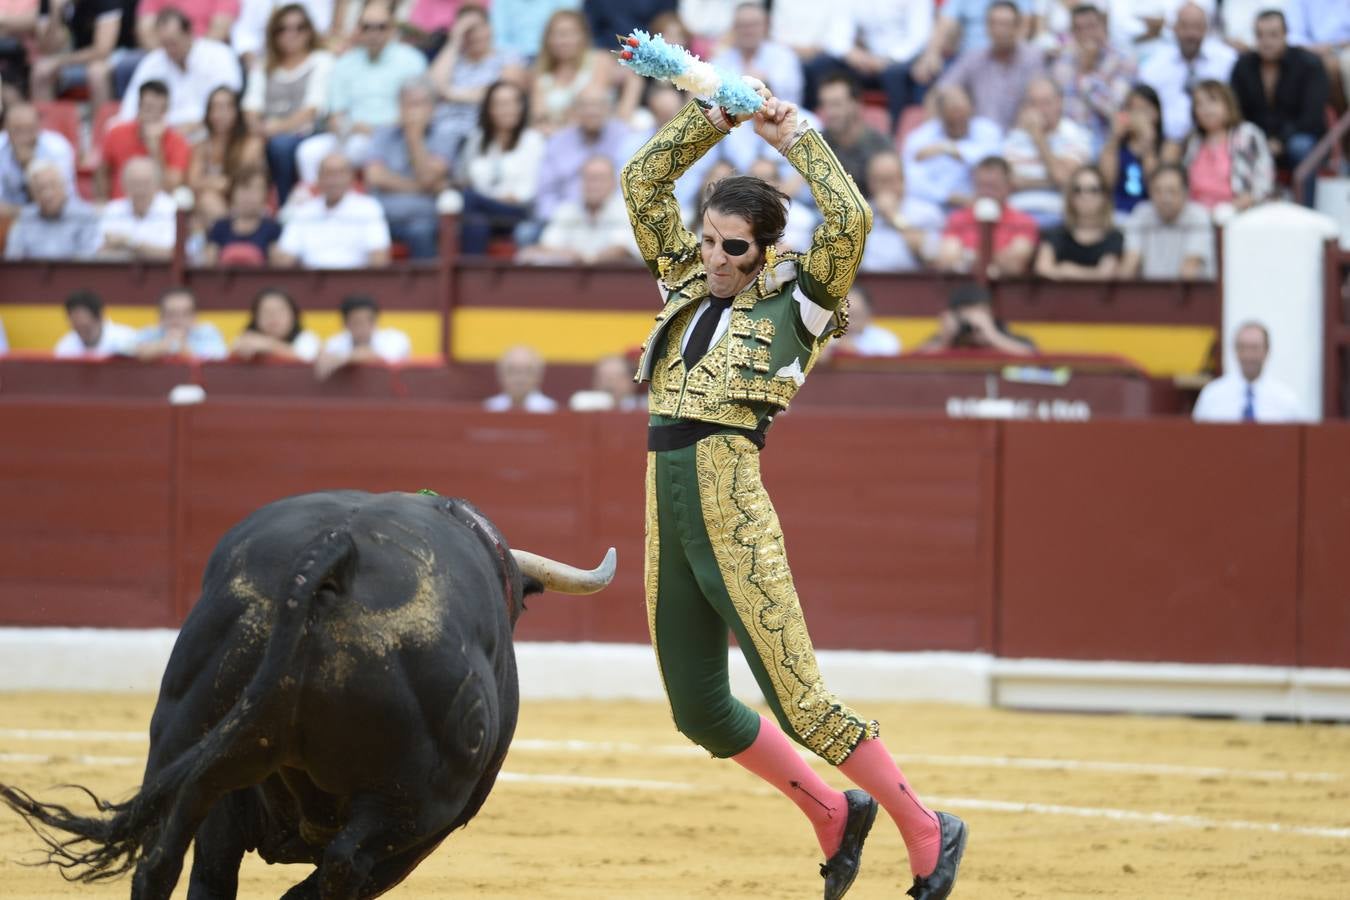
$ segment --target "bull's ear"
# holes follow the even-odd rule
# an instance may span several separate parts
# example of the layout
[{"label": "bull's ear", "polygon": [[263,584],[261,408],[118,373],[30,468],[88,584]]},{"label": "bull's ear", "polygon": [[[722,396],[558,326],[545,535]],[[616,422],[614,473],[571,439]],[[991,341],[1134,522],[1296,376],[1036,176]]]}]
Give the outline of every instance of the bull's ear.
[{"label": "bull's ear", "polygon": [[522,575],[522,598],[534,595],[541,594],[545,591],[545,587],[543,583],[535,577],[527,575]]}]

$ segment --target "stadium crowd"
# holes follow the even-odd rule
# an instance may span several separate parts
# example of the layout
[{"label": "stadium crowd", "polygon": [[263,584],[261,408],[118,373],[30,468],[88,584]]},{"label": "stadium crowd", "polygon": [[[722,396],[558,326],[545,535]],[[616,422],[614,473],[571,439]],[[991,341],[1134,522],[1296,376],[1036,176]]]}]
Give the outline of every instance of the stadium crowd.
[{"label": "stadium crowd", "polygon": [[[806,106],[876,211],[865,271],[970,270],[978,238],[977,218],[996,218],[993,274],[1054,278],[1205,278],[1214,273],[1211,219],[1290,191],[1289,176],[1326,130],[1328,111],[1344,111],[1350,72],[1350,5],[1341,0],[896,0],[890,3],[702,0],[352,0],[6,0],[0,19],[0,60],[5,116],[0,145],[0,215],[8,231],[5,258],[164,258],[174,250],[176,210],[189,206],[187,251],[194,264],[357,268],[437,256],[441,208],[460,209],[462,252],[577,265],[636,258],[616,182],[622,163],[685,99],[668,85],[645,81],[618,65],[607,47],[615,34],[643,25],[733,71],[758,76],[778,95]],[[796,201],[785,244],[803,246],[818,218],[809,191],[787,164],[741,128],[683,177],[680,201],[692,211],[702,187],[731,171],[760,173]]]}]

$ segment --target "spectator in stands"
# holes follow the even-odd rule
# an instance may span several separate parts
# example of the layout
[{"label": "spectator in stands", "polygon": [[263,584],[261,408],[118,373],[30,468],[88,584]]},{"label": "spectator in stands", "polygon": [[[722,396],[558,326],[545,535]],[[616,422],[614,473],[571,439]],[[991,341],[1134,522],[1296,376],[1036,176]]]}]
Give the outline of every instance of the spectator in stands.
[{"label": "spectator in stands", "polygon": [[[904,109],[923,100],[927,85],[917,84],[910,76],[911,67],[931,36],[934,19],[934,0],[894,0],[881,4],[861,3],[847,15],[852,42],[840,58],[821,52],[807,67],[814,84],[820,85],[829,74],[842,71],[848,74],[865,89],[882,91],[886,94],[891,134],[895,133]],[[820,8],[839,16],[835,7],[819,3]]]},{"label": "spectator in stands", "polygon": [[789,47],[798,57],[805,74],[803,106],[814,109],[818,104],[818,89],[826,75],[837,69],[837,60],[842,59],[855,44],[852,3],[829,4],[806,0],[774,0],[771,6],[770,38],[777,43]]},{"label": "spectator in stands", "polygon": [[640,394],[632,377],[634,365],[624,357],[618,354],[603,357],[594,365],[591,389],[575,392],[569,400],[569,408],[575,411],[593,412],[598,411],[645,411],[647,407],[645,394]]},{"label": "spectator in stands", "polygon": [[825,77],[818,87],[820,115],[824,126],[823,137],[834,151],[842,166],[863,192],[867,193],[866,176],[867,164],[872,157],[893,148],[892,141],[865,123],[863,116],[858,85],[849,74],[838,73]]},{"label": "spectator in stands", "polygon": [[476,255],[486,253],[491,237],[507,237],[528,217],[537,192],[540,170],[545,150],[545,138],[527,125],[528,111],[525,92],[517,85],[503,81],[491,86],[483,99],[478,126],[470,136],[458,163],[457,182],[464,187],[464,204],[461,223],[461,248],[464,253]]},{"label": "spectator in stands", "polygon": [[[553,13],[548,22],[535,64],[533,92],[530,99],[532,126],[546,134],[551,134],[581,117],[581,99],[584,95],[605,97],[611,105],[607,113],[613,113],[621,120],[626,120],[638,106],[643,85],[641,79],[628,70],[619,68],[610,53],[591,46],[591,33],[585,17],[575,10],[561,9]],[[613,106],[613,89],[620,83],[625,88],[616,110]]]},{"label": "spectator in stands", "polygon": [[517,260],[528,263],[590,265],[598,263],[632,260],[637,256],[625,204],[617,189],[616,168],[607,156],[593,156],[584,163],[581,172],[581,201],[566,201],[558,207],[543,232],[537,244],[523,248],[517,256]]},{"label": "spectator in stands", "polygon": [[705,200],[710,194],[714,186],[723,179],[729,176],[737,174],[737,170],[735,166],[723,159],[718,159],[704,171],[703,178],[696,191],[697,203],[685,213],[685,225],[689,230],[697,235],[701,235]]},{"label": "spectator in stands", "polygon": [[348,49],[352,36],[352,22],[356,21],[360,11],[360,0],[241,0],[241,13],[231,30],[231,45],[247,69],[251,70],[267,52],[272,17],[286,6],[300,6],[305,12],[310,24],[316,46],[326,46],[335,53]]},{"label": "spectator in stands", "polygon": [[1045,73],[1042,53],[1021,39],[1022,19],[1017,5],[1009,0],[995,0],[987,8],[986,25],[989,37],[988,45],[963,52],[938,81],[938,86],[960,86],[972,99],[976,115],[991,120],[1004,130],[1012,127],[1025,91],[1031,80]]},{"label": "spectator in stands", "polygon": [[184,136],[168,124],[169,92],[164,82],[145,81],[137,87],[138,101],[135,121],[112,125],[103,139],[98,177],[100,193],[111,199],[123,197],[122,172],[126,164],[133,158],[151,158],[159,169],[162,182],[171,191],[184,182],[190,163],[192,150]]},{"label": "spectator in stands", "polygon": [[265,166],[264,142],[257,135],[250,133],[241,110],[239,94],[230,88],[220,86],[210,94],[205,115],[206,138],[193,148],[188,171],[188,183],[194,193],[195,209],[207,225],[220,220],[228,212],[230,185],[240,171]]},{"label": "spectator in stands", "polygon": [[275,288],[265,288],[256,295],[250,307],[250,318],[243,331],[230,348],[231,357],[246,360],[265,358],[295,360],[313,362],[320,352],[320,340],[313,332],[304,330],[301,313],[294,299],[285,291]]},{"label": "spectator in stands", "polygon": [[[702,59],[709,59],[724,45],[720,40],[712,41],[694,33],[686,25],[679,12],[672,9],[657,14],[646,24],[646,29],[649,33],[662,35],[667,42],[685,47]],[[728,13],[732,12],[732,1],[725,2]]]},{"label": "spectator in stands", "polygon": [[1279,423],[1296,422],[1302,418],[1297,397],[1291,389],[1262,373],[1270,351],[1270,333],[1264,325],[1253,321],[1240,326],[1234,336],[1234,348],[1239,364],[1239,372],[1229,372],[1205,385],[1197,399],[1192,416],[1196,422],[1221,423],[1253,422],[1258,423]]},{"label": "spectator in stands", "polygon": [[491,84],[504,79],[523,85],[527,83],[527,76],[516,57],[507,51],[494,48],[492,29],[485,8],[475,3],[466,3],[460,7],[447,41],[436,57],[429,71],[441,102],[437,111],[437,125],[453,133],[456,146],[469,135],[476,123],[483,98]]},{"label": "spectator in stands", "polygon": [[1094,166],[1082,166],[1072,173],[1065,189],[1063,203],[1064,223],[1043,233],[1035,262],[1035,272],[1038,276],[1053,280],[1104,280],[1118,277],[1124,252],[1124,234],[1113,225],[1113,209],[1102,174]]},{"label": "spectator in stands", "polygon": [[554,133],[548,140],[540,166],[534,216],[539,223],[547,223],[565,201],[579,201],[581,185],[579,176],[585,161],[595,155],[605,156],[614,163],[616,170],[626,162],[623,155],[629,144],[631,133],[625,124],[615,117],[613,104],[607,92],[597,89],[588,91],[577,97],[573,113],[575,123]]},{"label": "spectator in stands", "polygon": [[29,49],[33,42],[37,28],[38,0],[6,0],[0,4],[0,108],[18,104],[24,101],[29,92],[27,87],[30,83]]},{"label": "spectator in stands", "polygon": [[33,201],[24,206],[9,231],[5,245],[5,260],[36,259],[88,259],[98,251],[100,244],[98,217],[94,210],[77,197],[71,195],[66,176],[58,164],[50,160],[36,160],[29,165],[27,189]]},{"label": "spectator in stands", "polygon": [[574,9],[580,4],[575,0],[493,0],[488,4],[490,23],[492,27],[496,46],[518,58],[528,61],[535,59],[544,43],[544,35],[554,13],[561,9]]},{"label": "spectator in stands", "polygon": [[943,233],[936,264],[940,270],[950,272],[970,272],[976,260],[980,239],[980,227],[975,216],[974,205],[985,198],[998,204],[999,216],[993,224],[992,255],[988,272],[990,277],[1017,277],[1027,273],[1038,239],[1037,225],[1032,218],[1012,208],[1008,202],[1011,191],[1011,170],[1006,160],[994,155],[983,160],[976,166],[973,178],[975,195],[970,204],[951,213]]},{"label": "spectator in stands", "polygon": [[[814,231],[822,220],[813,203],[795,201],[789,203],[786,225],[778,245],[780,251],[787,250],[805,253],[809,250]],[[746,173],[759,178],[789,196],[792,186],[785,181],[784,168],[769,158],[761,157],[752,163]]]},{"label": "spectator in stands", "polygon": [[540,392],[545,372],[545,362],[538,352],[527,346],[519,345],[507,349],[497,363],[497,375],[501,392],[484,401],[484,408],[489,411],[522,411],[532,413],[550,413],[556,411],[558,403]]},{"label": "spectator in stands", "polygon": [[1033,355],[1037,352],[1034,343],[1026,337],[1011,332],[1003,321],[994,315],[991,296],[988,289],[972,282],[956,286],[949,295],[948,306],[939,317],[939,331],[918,348],[919,353],[946,352],[956,350],[982,350],[1020,356]]},{"label": "spectator in stands", "polygon": [[[924,50],[910,67],[910,78],[918,86],[930,85],[942,72],[949,57],[984,48],[990,43],[986,24],[989,10],[995,0],[949,0],[943,3],[931,36]],[[1033,0],[1017,0],[1019,15],[1031,15],[1035,5]]]},{"label": "spectator in stands", "polygon": [[[631,159],[638,149],[662,126],[671,120],[687,102],[687,98],[669,83],[653,80],[648,87],[645,104],[651,118],[651,127],[630,133],[628,143],[622,153],[624,159]],[[726,145],[728,139],[724,139],[714,149],[693,163],[675,183],[675,193],[682,209],[689,209],[698,205],[698,191],[706,171],[718,160],[718,151]],[[763,140],[757,140],[757,144],[764,145]]]},{"label": "spectator in stands", "polygon": [[734,7],[730,47],[712,59],[713,63],[735,74],[752,76],[771,86],[775,96],[797,105],[802,102],[804,84],[802,66],[794,51],[788,46],[769,40],[769,14],[761,4],[753,2],[741,2]]},{"label": "spectator in stands", "polygon": [[648,24],[660,14],[675,11],[678,0],[582,0],[581,7],[584,13],[589,33],[592,37],[596,46],[609,51],[615,34],[628,34],[635,26],[650,30]]},{"label": "spectator in stands", "polygon": [[1013,207],[1032,216],[1042,228],[1057,225],[1063,218],[1063,188],[1072,173],[1092,160],[1092,138],[1088,130],[1063,114],[1064,107],[1059,87],[1049,77],[1038,77],[1030,83],[1015,129],[1008,134],[1002,145],[1002,154],[1012,169],[1014,191],[1009,201]]},{"label": "spectator in stands", "polygon": [[230,43],[230,30],[240,11],[240,0],[137,0],[135,7],[138,44],[148,50],[160,47],[157,18],[160,13],[168,9],[180,11],[188,21],[191,34],[226,44]]},{"label": "spectator in stands", "polygon": [[1149,86],[1140,84],[1133,87],[1127,97],[1123,110],[1114,117],[1112,130],[1100,154],[1099,166],[1108,185],[1112,187],[1115,209],[1120,213],[1128,213],[1146,197],[1148,180],[1159,164],[1164,150],[1161,106],[1156,92]]},{"label": "spectator in stands", "polygon": [[1163,47],[1149,57],[1140,70],[1139,80],[1155,90],[1161,102],[1164,135],[1167,140],[1179,142],[1185,138],[1191,127],[1191,93],[1194,86],[1205,80],[1227,81],[1236,59],[1236,52],[1217,38],[1207,35],[1208,17],[1203,8],[1189,1],[1176,12],[1174,26],[1175,44]]},{"label": "spectator in stands", "polygon": [[68,295],[64,307],[71,329],[59,340],[54,349],[54,354],[56,358],[101,357],[130,354],[137,341],[136,329],[116,323],[105,317],[103,300],[92,291],[80,290]]},{"label": "spectator in stands", "polygon": [[377,327],[380,310],[374,299],[365,295],[352,295],[343,299],[340,309],[345,329],[328,339],[316,362],[316,373],[321,381],[343,366],[379,362],[394,364],[405,361],[411,355],[411,341],[405,333],[396,329]]},{"label": "spectator in stands", "polygon": [[139,331],[133,353],[139,360],[150,361],[165,357],[184,356],[204,360],[224,359],[228,351],[223,337],[213,323],[196,321],[196,297],[188,288],[176,287],[163,292],[159,301],[159,323]]},{"label": "spectator in stands", "polygon": [[4,118],[4,131],[0,133],[0,218],[7,218],[17,215],[21,207],[31,201],[26,186],[28,168],[38,161],[46,161],[55,164],[65,180],[68,192],[73,193],[75,181],[75,163],[74,150],[64,136],[56,132],[42,129],[37,109],[25,102],[7,108]]},{"label": "spectator in stands", "polygon": [[1244,210],[1268,197],[1274,188],[1274,165],[1264,133],[1256,125],[1242,120],[1235,97],[1226,83],[1208,80],[1197,85],[1193,92],[1193,112],[1194,130],[1185,143],[1183,161],[1188,170],[1192,199],[1211,210],[1220,203],[1229,203],[1239,210]]},{"label": "spectator in stands", "polygon": [[843,337],[830,343],[838,352],[867,357],[895,357],[901,354],[901,341],[895,333],[879,325],[874,321],[870,295],[862,286],[855,282],[848,292],[849,330]]},{"label": "spectator in stands", "polygon": [[100,237],[99,256],[109,258],[165,261],[172,256],[175,243],[177,208],[170,196],[162,191],[159,170],[152,159],[139,157],[129,161],[123,169],[122,180],[127,196],[109,202],[104,208],[98,224]]},{"label": "spectator in stands", "polygon": [[1135,74],[1133,60],[1109,44],[1106,14],[1101,8],[1085,2],[1073,8],[1071,20],[1072,42],[1051,64],[1050,74],[1063,93],[1065,115],[1071,120],[1088,129],[1093,139],[1093,153],[1104,144],[1113,126],[1117,112],[1124,104]]},{"label": "spectator in stands", "polygon": [[40,0],[37,30],[37,47],[40,54],[34,63],[31,75],[31,94],[34,101],[52,101],[66,89],[82,85],[88,88],[90,104],[96,110],[115,97],[112,73],[115,66],[129,58],[134,59],[136,40],[132,5],[122,0],[68,0],[57,5],[57,15],[52,14],[52,0]]},{"label": "spectator in stands", "polygon": [[1136,205],[1125,223],[1125,256],[1121,266],[1122,276],[1164,280],[1214,278],[1214,235],[1209,215],[1203,207],[1188,200],[1188,183],[1185,169],[1175,164],[1163,164],[1154,170],[1149,180],[1149,199]]},{"label": "spectator in stands", "polygon": [[252,131],[265,139],[267,166],[278,193],[279,204],[284,205],[298,180],[296,153],[301,142],[313,134],[318,123],[327,114],[330,79],[334,62],[332,54],[321,47],[314,23],[303,5],[288,2],[273,11],[266,25],[265,53],[251,68],[243,101],[243,111]]},{"label": "spectator in stands", "polygon": [[908,134],[904,147],[904,166],[911,192],[916,197],[951,209],[971,203],[972,167],[981,160],[998,153],[1001,141],[1001,131],[997,124],[985,118],[973,117],[971,102],[963,89],[955,85],[945,85],[935,92],[935,115]]},{"label": "spectator in stands", "polygon": [[865,272],[912,271],[920,269],[936,254],[938,239],[944,224],[944,215],[938,205],[907,193],[902,159],[893,150],[873,156],[867,169],[868,199],[873,211],[873,227],[867,238],[860,270]]},{"label": "spectator in stands", "polygon": [[365,184],[383,208],[392,238],[406,245],[412,259],[435,258],[438,249],[439,219],[436,207],[436,196],[448,187],[451,164],[455,154],[457,134],[443,123],[433,125],[435,88],[427,78],[415,78],[404,83],[399,92],[399,120],[397,124],[376,129],[371,146],[371,158],[365,169]]},{"label": "spectator in stands", "polygon": [[213,223],[207,232],[202,262],[207,265],[263,266],[269,260],[273,245],[281,238],[281,226],[269,215],[267,206],[268,182],[266,174],[260,167],[239,171],[231,183],[229,216]]},{"label": "spectator in stands", "polygon": [[381,267],[389,265],[391,237],[383,211],[378,201],[354,190],[354,172],[351,162],[340,153],[335,152],[326,157],[320,165],[318,179],[319,195],[296,206],[284,226],[280,239],[272,251],[272,262],[277,265],[343,269]]},{"label": "spectator in stands", "polygon": [[119,118],[126,123],[137,119],[140,86],[149,81],[160,81],[167,87],[170,101],[166,121],[191,139],[195,138],[203,125],[203,116],[211,92],[222,85],[237,91],[242,89],[242,76],[237,59],[228,45],[217,40],[193,36],[190,21],[181,11],[168,6],[155,16],[154,31],[158,44],[136,67],[123,102]]},{"label": "spectator in stands", "polygon": [[[1268,149],[1280,168],[1291,172],[1307,157],[1325,130],[1325,110],[1328,102],[1329,84],[1321,61],[1312,53],[1302,48],[1288,46],[1284,14],[1273,10],[1260,13],[1255,26],[1257,47],[1238,58],[1231,75],[1231,85],[1244,118],[1258,126],[1266,135]],[[1305,202],[1312,206],[1316,178],[1310,175],[1303,191]]]},{"label": "spectator in stands", "polygon": [[1345,112],[1350,94],[1350,6],[1341,0],[1286,0],[1289,29],[1289,43],[1303,47],[1321,58],[1329,81],[1332,102],[1338,114]]},{"label": "spectator in stands", "polygon": [[302,181],[312,182],[323,159],[338,148],[353,165],[364,166],[370,156],[371,137],[378,127],[396,124],[398,113],[398,90],[404,82],[423,74],[427,66],[425,56],[410,46],[395,40],[395,22],[389,0],[366,0],[358,20],[356,45],[339,57],[333,67],[329,85],[328,131],[304,140],[297,149],[297,163]]}]

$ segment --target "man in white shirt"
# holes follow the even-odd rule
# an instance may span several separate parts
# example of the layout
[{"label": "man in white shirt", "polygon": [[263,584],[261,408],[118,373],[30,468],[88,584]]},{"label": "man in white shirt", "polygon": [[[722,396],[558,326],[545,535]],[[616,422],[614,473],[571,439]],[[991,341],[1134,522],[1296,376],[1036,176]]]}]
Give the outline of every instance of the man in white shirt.
[{"label": "man in white shirt", "polygon": [[390,234],[383,210],[377,200],[353,190],[353,167],[345,156],[336,152],[328,155],[320,165],[318,179],[320,195],[299,204],[289,216],[279,241],[272,249],[272,263],[281,266],[343,269],[387,266],[390,261]]},{"label": "man in white shirt", "polygon": [[973,116],[972,104],[966,92],[958,85],[945,85],[935,91],[935,108],[937,115],[925,122],[908,135],[904,147],[904,165],[912,196],[952,209],[967,205],[973,198],[972,170],[979,161],[999,153],[1002,135],[999,125],[987,119]]},{"label": "man in white shirt", "polygon": [[887,272],[920,270],[936,254],[939,238],[945,223],[945,215],[937,204],[909,195],[906,190],[905,176],[901,157],[891,150],[876,156],[869,161],[867,171],[868,199],[873,211],[873,227],[866,241],[861,267],[863,272]]},{"label": "man in white shirt", "polygon": [[901,341],[895,333],[874,323],[869,294],[856,282],[848,293],[849,315],[849,331],[842,339],[832,342],[831,346],[837,345],[836,352],[871,357],[890,357],[899,356],[901,352]]},{"label": "man in white shirt", "polygon": [[[831,4],[820,0],[774,0],[770,36],[773,41],[791,49],[802,66],[805,78],[802,106],[813,110],[817,104],[816,89],[822,81],[855,44],[854,23],[850,0]],[[785,97],[776,83],[765,80],[774,96]]]},{"label": "man in white shirt", "polygon": [[753,76],[770,86],[775,95],[791,102],[801,104],[804,80],[801,62],[791,48],[784,44],[769,40],[769,15],[762,5],[754,2],[746,2],[738,5],[734,11],[731,35],[731,46],[712,59],[712,63],[735,74]]},{"label": "man in white shirt", "polygon": [[51,161],[57,165],[64,178],[69,194],[75,194],[75,167],[74,150],[64,136],[56,132],[42,129],[37,109],[30,104],[17,104],[6,110],[4,131],[0,133],[0,216],[13,216],[32,199],[26,188],[26,176],[29,166],[39,160]]},{"label": "man in white shirt", "polygon": [[1035,78],[1028,86],[1016,128],[1009,133],[1002,144],[1002,154],[1012,168],[1014,192],[1009,199],[1011,206],[1032,216],[1041,227],[1058,225],[1063,217],[1062,187],[1069,179],[1075,169],[1092,162],[1092,136],[1085,127],[1065,116],[1062,89],[1047,76]]},{"label": "man in white shirt", "polygon": [[1214,278],[1215,235],[1209,214],[1201,205],[1188,201],[1188,177],[1185,169],[1177,164],[1165,164],[1156,168],[1149,179],[1148,200],[1137,204],[1124,223],[1125,251],[1121,272],[1122,277],[1139,277],[1164,280]]},{"label": "man in white shirt", "polygon": [[508,349],[497,362],[497,373],[501,392],[484,401],[484,410],[497,412],[518,411],[533,413],[550,413],[556,411],[558,403],[540,392],[545,370],[544,359],[533,349],[522,344]]},{"label": "man in white shirt", "polygon": [[66,300],[64,306],[71,328],[56,344],[53,354],[58,358],[100,358],[117,354],[130,354],[137,341],[137,334],[134,328],[113,322],[104,317],[104,306],[100,297],[91,291],[83,290],[72,293]]},{"label": "man in white shirt", "polygon": [[1203,9],[1194,3],[1187,3],[1177,11],[1174,26],[1175,44],[1160,49],[1149,57],[1139,73],[1139,81],[1152,87],[1158,93],[1162,108],[1164,137],[1172,141],[1182,141],[1192,129],[1190,89],[1201,81],[1212,79],[1227,84],[1237,56],[1236,51],[1215,37],[1207,36],[1208,17]]},{"label": "man in white shirt", "polygon": [[100,238],[99,256],[106,258],[164,261],[172,257],[176,233],[177,206],[172,199],[160,190],[160,176],[154,162],[146,157],[137,157],[128,162],[122,172],[122,183],[127,196],[110,202],[105,206],[99,222]]},{"label": "man in white shirt", "polygon": [[4,258],[8,260],[43,259],[87,259],[95,255],[100,246],[98,216],[92,208],[77,197],[71,195],[65,175],[58,164],[52,161],[39,159],[28,166],[28,191],[34,201],[23,207],[9,230],[4,249]]},{"label": "man in white shirt", "polygon": [[1197,399],[1192,416],[1196,422],[1233,423],[1237,422],[1284,423],[1300,421],[1297,397],[1288,387],[1267,377],[1262,377],[1262,371],[1270,349],[1269,331],[1258,322],[1248,322],[1238,328],[1234,341],[1234,347],[1239,363],[1240,372],[1226,374],[1206,385]]},{"label": "man in white shirt", "polygon": [[524,263],[591,265],[596,263],[630,260],[636,261],[637,251],[625,203],[617,189],[617,178],[613,162],[607,156],[595,155],[586,161],[581,170],[581,202],[565,201],[559,206],[536,244],[522,249],[516,258]]},{"label": "man in white shirt", "polygon": [[397,329],[377,327],[380,310],[374,299],[366,295],[352,295],[343,299],[340,307],[345,329],[327,340],[316,363],[316,373],[321,381],[345,365],[379,362],[393,364],[406,360],[411,355],[411,342],[407,334]]},{"label": "man in white shirt", "polygon": [[140,85],[147,81],[158,80],[168,86],[171,100],[167,121],[190,139],[203,125],[208,96],[218,87],[225,86],[239,92],[242,87],[242,76],[237,59],[228,45],[208,38],[194,38],[190,21],[178,9],[166,8],[155,17],[155,31],[160,44],[139,63],[126,90],[119,115],[120,121],[132,121],[136,116]]}]

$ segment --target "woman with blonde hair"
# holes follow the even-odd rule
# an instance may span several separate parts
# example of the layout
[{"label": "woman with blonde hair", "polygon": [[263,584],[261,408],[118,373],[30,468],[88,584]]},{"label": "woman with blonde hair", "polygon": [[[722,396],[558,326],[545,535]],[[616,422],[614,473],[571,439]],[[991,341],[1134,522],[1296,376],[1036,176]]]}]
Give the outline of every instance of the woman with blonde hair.
[{"label": "woman with blonde hair", "polygon": [[534,69],[534,86],[530,100],[534,127],[547,135],[568,124],[568,116],[576,98],[593,86],[613,90],[621,88],[616,117],[625,122],[636,109],[641,99],[643,80],[632,72],[618,66],[611,54],[592,46],[592,36],[585,17],[579,11],[564,9],[553,13],[546,26]]},{"label": "woman with blonde hair", "polygon": [[1244,210],[1267,198],[1273,192],[1275,168],[1265,135],[1256,124],[1243,120],[1236,98],[1229,86],[1220,81],[1204,80],[1191,90],[1193,131],[1186,140],[1182,159],[1190,180],[1191,199],[1211,210],[1220,203],[1229,203],[1239,210]]},{"label": "woman with blonde hair", "polygon": [[252,130],[265,139],[267,163],[280,200],[283,205],[297,181],[296,148],[306,138],[314,133],[327,108],[329,78],[334,60],[333,55],[324,49],[306,7],[297,3],[288,3],[274,9],[266,26],[265,57],[250,71],[242,108]]},{"label": "woman with blonde hair", "polygon": [[1124,251],[1123,233],[1113,225],[1113,206],[1105,179],[1099,169],[1093,166],[1081,166],[1067,182],[1063,201],[1064,223],[1044,232],[1035,258],[1035,273],[1044,278],[1055,280],[1107,280],[1116,277]]}]

